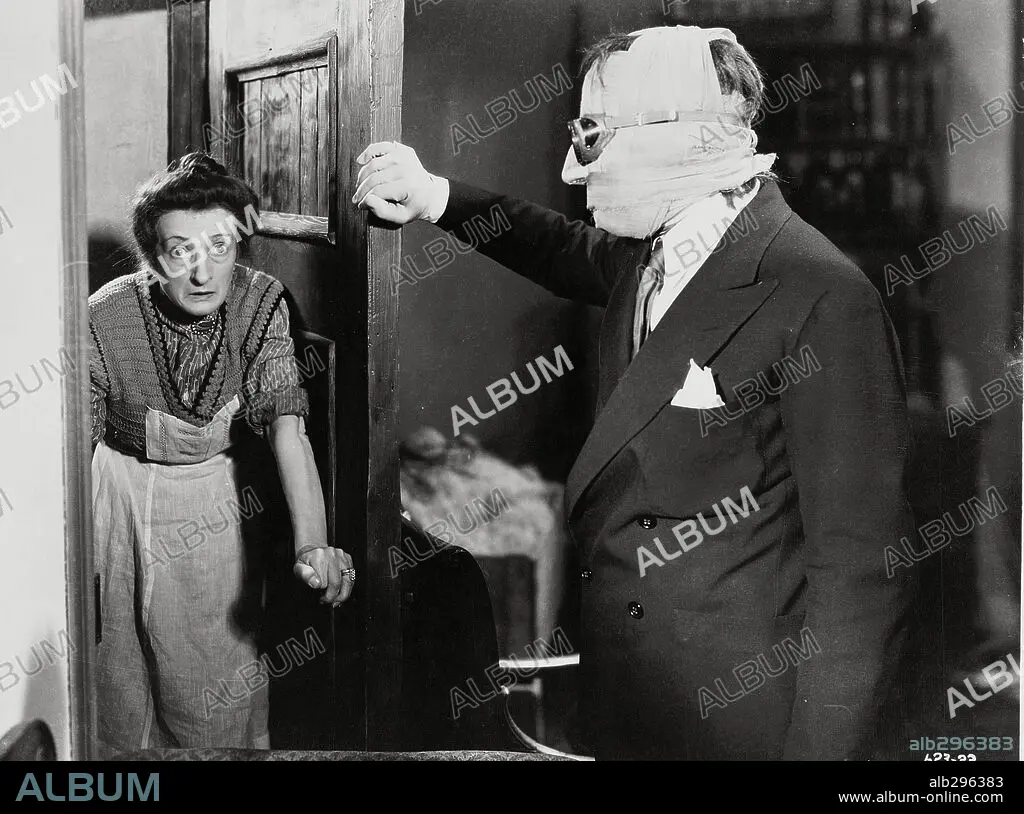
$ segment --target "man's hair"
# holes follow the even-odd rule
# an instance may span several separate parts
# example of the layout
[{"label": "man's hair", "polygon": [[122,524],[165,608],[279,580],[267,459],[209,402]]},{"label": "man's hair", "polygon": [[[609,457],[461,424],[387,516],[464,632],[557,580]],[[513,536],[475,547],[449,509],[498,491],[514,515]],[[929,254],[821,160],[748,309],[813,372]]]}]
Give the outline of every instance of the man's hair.
[{"label": "man's hair", "polygon": [[[723,96],[736,92],[741,96],[740,113],[747,127],[752,127],[760,120],[765,96],[765,86],[762,73],[749,53],[742,45],[726,40],[719,39],[710,41],[709,46]],[[581,72],[584,76],[592,67],[597,69],[598,76],[612,54],[629,50],[639,35],[614,33],[599,41],[584,52]]]},{"label": "man's hair", "polygon": [[[765,85],[762,73],[749,52],[741,45],[728,40],[717,39],[708,42],[718,81],[723,95],[738,93],[741,98],[739,112],[746,127],[752,129],[763,117],[762,107],[765,99]],[[639,35],[612,33],[584,51],[580,73],[584,77],[591,68],[595,68],[598,78],[611,54],[629,50]],[[770,171],[759,174],[740,187],[725,193],[731,206],[735,197],[744,195],[754,188],[758,180],[777,180],[777,176]]]}]

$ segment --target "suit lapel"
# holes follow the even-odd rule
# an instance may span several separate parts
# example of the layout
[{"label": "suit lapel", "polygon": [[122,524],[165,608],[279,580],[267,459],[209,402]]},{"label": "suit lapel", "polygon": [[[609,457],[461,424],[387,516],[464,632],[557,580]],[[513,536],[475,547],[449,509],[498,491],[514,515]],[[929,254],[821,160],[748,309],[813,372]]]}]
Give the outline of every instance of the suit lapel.
[{"label": "suit lapel", "polygon": [[[739,233],[740,219],[727,233],[720,245],[670,307],[633,362],[628,363],[637,283],[636,268],[623,273],[609,303],[601,333],[601,377],[599,409],[595,424],[568,478],[566,491],[568,518],[585,490],[610,460],[649,423],[682,385],[691,359],[706,367],[741,326],[760,308],[779,284],[774,280],[757,280],[757,269],[767,246],[791,214],[775,183],[767,183],[747,207],[752,217],[743,220],[745,233]],[[614,375],[624,369],[621,377]]]}]

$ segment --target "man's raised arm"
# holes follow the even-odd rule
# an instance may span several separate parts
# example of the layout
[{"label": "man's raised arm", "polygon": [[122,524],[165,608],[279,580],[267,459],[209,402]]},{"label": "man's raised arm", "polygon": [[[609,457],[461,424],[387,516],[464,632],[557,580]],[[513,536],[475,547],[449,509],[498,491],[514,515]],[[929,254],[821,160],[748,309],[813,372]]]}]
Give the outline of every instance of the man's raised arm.
[{"label": "man's raised arm", "polygon": [[559,296],[604,306],[620,271],[635,268],[645,260],[646,245],[643,241],[619,237],[535,204],[433,176],[424,169],[412,147],[391,142],[370,145],[356,160],[361,165],[353,202],[385,221],[402,225],[418,219],[433,222],[479,252]]}]

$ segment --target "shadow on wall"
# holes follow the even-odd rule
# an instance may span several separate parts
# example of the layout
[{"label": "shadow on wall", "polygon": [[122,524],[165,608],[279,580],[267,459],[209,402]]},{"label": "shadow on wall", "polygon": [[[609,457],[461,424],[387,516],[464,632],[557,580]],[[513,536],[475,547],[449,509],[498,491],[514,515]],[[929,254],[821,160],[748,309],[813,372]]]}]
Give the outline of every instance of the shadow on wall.
[{"label": "shadow on wall", "polygon": [[[527,390],[533,381],[526,365],[537,367],[536,358],[555,359],[554,348],[561,346],[573,369],[547,383],[542,377],[537,393],[518,394],[517,401],[493,419],[494,425],[490,433],[479,433],[491,439],[485,446],[515,465],[535,464],[547,478],[563,481],[585,440],[591,423],[595,396],[597,360],[591,357],[596,348],[596,337],[588,334],[588,305],[560,303],[538,303],[514,316],[509,332],[517,359],[522,360],[515,370]],[[494,379],[511,377],[512,371],[496,372]],[[472,431],[478,433],[486,424]]]},{"label": "shadow on wall", "polygon": [[89,291],[90,295],[107,283],[118,277],[135,272],[138,268],[136,256],[131,248],[127,246],[111,233],[98,232],[89,235],[88,242],[89,282]]},{"label": "shadow on wall", "polygon": [[[406,50],[404,79],[403,140],[415,149],[430,172],[568,212],[571,191],[559,178],[568,143],[565,125],[576,106],[575,23],[572,4],[537,0],[448,0],[442,3],[410,2],[406,3]],[[400,286],[400,435],[406,438],[422,425],[440,427],[449,438],[454,433],[452,406],[489,402],[486,387],[515,373],[529,381],[527,365],[542,354],[549,359],[560,344],[573,363],[572,371],[526,395],[491,417],[463,429],[479,438],[482,446],[514,464],[535,464],[546,478],[563,482],[582,443],[592,415],[585,388],[597,335],[587,335],[589,324],[584,307],[559,299],[476,253],[457,257],[450,265],[414,285]],[[441,235],[437,229],[420,224],[403,231],[403,255],[424,266],[424,246]],[[536,103],[495,126],[494,112],[514,94],[521,101],[535,99]],[[530,96],[541,76],[557,90]],[[453,145],[453,133],[475,134]],[[557,84],[557,76],[573,82],[571,90]]]}]

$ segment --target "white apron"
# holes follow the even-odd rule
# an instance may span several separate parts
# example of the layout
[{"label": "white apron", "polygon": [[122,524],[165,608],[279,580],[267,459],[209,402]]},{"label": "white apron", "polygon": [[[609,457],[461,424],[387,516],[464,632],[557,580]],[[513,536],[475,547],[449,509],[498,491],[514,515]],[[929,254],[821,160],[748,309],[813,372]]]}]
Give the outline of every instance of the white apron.
[{"label": "white apron", "polygon": [[237,397],[201,429],[151,408],[147,418],[147,457],[158,462],[144,462],[99,443],[92,461],[96,565],[101,581],[101,633],[97,672],[99,742],[110,753],[149,748],[269,748],[267,677],[258,661],[257,640],[262,597],[261,493],[230,440],[232,417],[240,408]]}]

